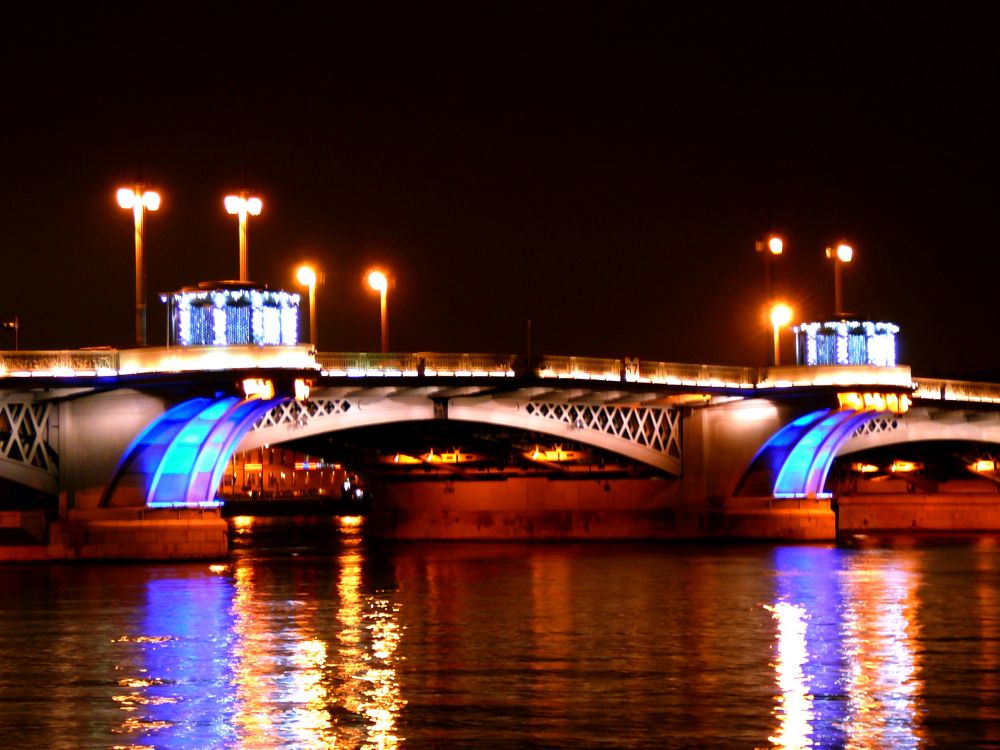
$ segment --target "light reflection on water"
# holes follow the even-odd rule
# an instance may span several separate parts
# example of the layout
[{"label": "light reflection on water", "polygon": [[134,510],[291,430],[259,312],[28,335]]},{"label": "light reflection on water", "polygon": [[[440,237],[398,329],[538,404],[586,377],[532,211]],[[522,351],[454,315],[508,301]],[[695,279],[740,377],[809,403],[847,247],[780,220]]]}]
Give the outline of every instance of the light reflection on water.
[{"label": "light reflection on water", "polygon": [[996,745],[1000,730],[1000,552],[996,546],[853,550],[811,546],[703,548],[662,545],[370,544],[359,525],[346,524],[315,543],[270,536],[263,545],[238,547],[227,564],[0,567],[0,729],[3,747],[242,748],[548,747],[905,748]]},{"label": "light reflection on water", "polygon": [[775,713],[779,730],[769,739],[775,747],[917,748],[922,745],[923,731],[920,724],[919,626],[916,593],[921,578],[911,554],[870,549],[859,553],[803,547],[776,549],[777,595],[773,605],[765,605],[777,623],[774,666],[777,688]]}]

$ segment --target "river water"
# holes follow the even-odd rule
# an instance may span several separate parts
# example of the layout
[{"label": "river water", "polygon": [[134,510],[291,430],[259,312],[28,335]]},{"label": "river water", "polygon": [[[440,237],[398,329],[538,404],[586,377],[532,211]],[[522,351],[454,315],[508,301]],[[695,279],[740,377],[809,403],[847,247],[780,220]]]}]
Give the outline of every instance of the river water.
[{"label": "river water", "polygon": [[354,519],[306,538],[249,532],[238,538],[226,564],[0,565],[0,748],[468,748],[545,747],[592,748],[891,748],[1000,746],[1000,550],[990,538],[951,544],[876,547],[638,544],[373,544]]}]

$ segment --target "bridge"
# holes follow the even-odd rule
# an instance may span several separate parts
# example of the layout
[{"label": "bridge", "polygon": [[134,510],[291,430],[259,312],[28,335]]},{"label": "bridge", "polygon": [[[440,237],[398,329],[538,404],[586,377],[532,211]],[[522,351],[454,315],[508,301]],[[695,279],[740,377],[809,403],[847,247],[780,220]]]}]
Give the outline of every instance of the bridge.
[{"label": "bridge", "polygon": [[[0,352],[0,544],[30,557],[211,556],[226,548],[218,498],[223,473],[234,453],[276,445],[307,446],[313,456],[331,450],[350,457],[377,485],[374,518],[383,534],[407,538],[730,537],[829,538],[839,530],[894,527],[913,515],[913,497],[933,495],[935,523],[972,529],[1000,527],[991,507],[998,481],[990,447],[1000,443],[1000,384],[920,378],[904,366],[810,366],[755,368],[572,357],[422,353],[317,353],[304,346],[176,346],[160,348]],[[405,447],[443,441],[472,444],[482,460],[444,467],[421,464],[418,476],[397,462]],[[958,474],[894,471],[889,458],[917,446],[937,446],[943,464],[961,464]],[[552,446],[577,459],[550,459]],[[878,501],[851,504],[859,496]]]}]

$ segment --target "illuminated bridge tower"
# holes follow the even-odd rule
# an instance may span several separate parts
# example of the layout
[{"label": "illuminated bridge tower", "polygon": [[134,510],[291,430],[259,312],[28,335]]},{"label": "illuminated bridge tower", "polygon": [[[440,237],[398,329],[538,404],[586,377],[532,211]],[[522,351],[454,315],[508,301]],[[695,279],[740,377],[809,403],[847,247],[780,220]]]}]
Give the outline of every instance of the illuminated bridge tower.
[{"label": "illuminated bridge tower", "polygon": [[52,531],[58,545],[61,532],[68,557],[211,558],[227,552],[227,525],[221,517],[217,489],[226,466],[243,436],[264,414],[297,396],[306,397],[302,390],[316,363],[308,347],[298,345],[299,295],[247,283],[211,281],[160,296],[169,307],[169,339],[166,348],[149,347],[119,353],[116,389],[67,406],[58,423],[78,437],[63,447],[61,518],[64,528]]},{"label": "illuminated bridge tower", "polygon": [[828,475],[839,450],[856,431],[872,420],[906,411],[910,403],[907,384],[893,380],[891,371],[897,367],[897,335],[900,327],[892,323],[842,319],[828,322],[807,322],[795,327],[797,363],[799,367],[824,374],[832,385],[840,381],[836,368],[884,368],[887,378],[872,377],[873,389],[867,392],[849,391],[838,392],[836,408],[832,405],[808,411],[787,423],[767,440],[754,458],[741,489],[751,486],[758,492],[762,491],[761,479],[766,478],[770,495],[776,499],[826,498],[830,496],[825,489]]}]

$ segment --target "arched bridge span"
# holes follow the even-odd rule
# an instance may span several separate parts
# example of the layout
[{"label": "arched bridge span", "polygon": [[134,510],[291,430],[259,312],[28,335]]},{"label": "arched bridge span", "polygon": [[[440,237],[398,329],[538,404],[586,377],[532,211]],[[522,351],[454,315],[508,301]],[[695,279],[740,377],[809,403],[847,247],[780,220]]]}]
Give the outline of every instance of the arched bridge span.
[{"label": "arched bridge span", "polygon": [[416,393],[411,389],[378,388],[345,393],[332,390],[316,392],[307,402],[286,401],[268,412],[239,443],[239,450],[245,450],[347,429],[414,421],[447,420],[488,424],[542,433],[609,451],[676,476],[681,474],[681,425],[679,409],[643,405],[606,403],[591,394],[589,400],[572,401],[572,394],[557,394],[550,391],[508,393],[501,397],[490,395],[458,395],[444,391]]}]

